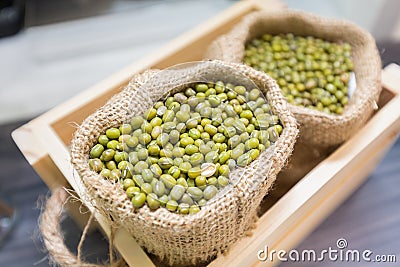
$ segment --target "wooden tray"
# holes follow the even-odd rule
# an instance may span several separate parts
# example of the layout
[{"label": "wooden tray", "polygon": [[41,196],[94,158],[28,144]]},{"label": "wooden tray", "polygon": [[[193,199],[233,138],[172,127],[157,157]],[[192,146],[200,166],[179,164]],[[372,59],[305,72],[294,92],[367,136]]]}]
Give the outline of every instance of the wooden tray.
[{"label": "wooden tray", "polygon": [[[246,237],[233,246],[227,255],[219,257],[210,263],[209,266],[236,266],[275,265],[279,262],[267,263],[257,261],[257,251],[268,245],[269,249],[282,249],[289,250],[294,247],[302,240],[325,218],[353,192],[370,174],[397,138],[400,128],[400,66],[391,65],[383,70],[383,90],[378,104],[379,109],[365,127],[318,165],[260,217],[252,237]],[[173,41],[157,52],[115,74],[19,128],[12,133],[13,138],[28,161],[51,189],[62,186],[71,187],[81,196],[84,192],[78,176],[69,163],[69,153],[68,148],[76,125],[102,105],[125,85],[133,74],[149,68],[163,68],[183,62],[200,60],[208,44],[218,36],[228,31],[245,15],[255,10],[284,8],[280,1],[264,0],[248,0],[239,2],[219,15]],[[116,234],[114,241],[117,249],[130,266],[155,266],[160,265],[144,252],[130,235],[120,228]],[[69,207],[71,214],[80,225],[85,225],[88,216],[80,214],[77,205]],[[96,213],[96,218],[102,230],[109,236],[111,230],[100,214]]]}]

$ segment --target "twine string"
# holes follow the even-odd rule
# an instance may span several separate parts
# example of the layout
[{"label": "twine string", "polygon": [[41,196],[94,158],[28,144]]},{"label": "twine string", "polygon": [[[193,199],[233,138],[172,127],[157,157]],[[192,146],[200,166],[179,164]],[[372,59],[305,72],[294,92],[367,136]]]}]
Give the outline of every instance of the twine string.
[{"label": "twine string", "polygon": [[127,266],[124,260],[120,259],[115,262],[113,251],[113,239],[115,235],[115,228],[112,226],[109,243],[110,263],[108,264],[98,264],[85,262],[81,260],[82,250],[83,244],[85,240],[90,226],[94,219],[93,212],[91,215],[84,229],[78,245],[77,252],[78,255],[74,255],[65,244],[60,225],[64,203],[66,202],[69,195],[63,188],[58,188],[53,191],[51,196],[46,203],[45,208],[41,216],[39,225],[43,238],[44,243],[50,255],[50,260],[64,267],[118,267]]},{"label": "twine string", "polygon": [[[78,245],[77,252],[78,263],[81,264],[81,259],[83,244],[86,237],[87,233],[94,218],[94,213],[91,213],[91,214],[86,225],[85,226]],[[111,245],[111,242],[110,243]]]}]

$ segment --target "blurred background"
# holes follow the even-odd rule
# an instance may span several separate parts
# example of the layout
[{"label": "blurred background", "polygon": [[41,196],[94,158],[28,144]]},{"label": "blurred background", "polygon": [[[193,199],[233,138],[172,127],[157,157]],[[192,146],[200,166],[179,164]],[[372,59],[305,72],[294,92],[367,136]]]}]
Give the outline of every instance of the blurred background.
[{"label": "blurred background", "polygon": [[[0,34],[15,33],[19,28],[24,27],[16,36],[0,38],[0,123],[9,122],[17,119],[28,118],[47,110],[106,77],[112,73],[160,47],[174,38],[232,5],[236,1],[226,0],[100,0],[0,0]],[[307,10],[325,16],[349,19],[372,33],[379,44],[384,43],[388,45],[400,41],[400,2],[396,0],[370,0],[367,5],[364,0],[327,0],[323,1],[305,0],[286,0],[287,5],[292,8]],[[380,53],[385,57],[386,47],[380,46]]]},{"label": "blurred background", "polygon": [[[13,224],[16,207],[16,223],[14,229],[0,248],[0,266],[50,266],[37,227],[37,220],[44,197],[49,190],[24,159],[10,138],[11,131],[28,121],[162,46],[179,35],[212,17],[238,2],[233,0],[6,0],[0,0],[0,170],[0,210],[6,211],[0,217],[0,239]],[[362,247],[366,244],[383,251],[399,253],[400,226],[399,206],[390,206],[389,212],[387,203],[400,203],[400,193],[387,194],[370,204],[379,210],[384,204],[392,219],[380,224],[375,224],[377,216],[366,203],[371,194],[381,194],[392,188],[400,188],[400,167],[396,164],[400,154],[400,145],[398,141],[384,161],[364,186],[321,225],[300,247],[307,248],[322,247],[342,236],[351,236],[350,241]],[[348,19],[371,32],[376,40],[384,65],[393,62],[400,64],[400,0],[326,0],[322,1],[308,0],[284,0],[288,7],[309,11],[324,16]],[[89,259],[106,259],[107,245],[100,233],[93,233],[88,240],[84,250]],[[81,233],[72,220],[67,218],[64,225],[70,247],[75,249]],[[367,228],[362,232],[359,226],[366,224]]]}]

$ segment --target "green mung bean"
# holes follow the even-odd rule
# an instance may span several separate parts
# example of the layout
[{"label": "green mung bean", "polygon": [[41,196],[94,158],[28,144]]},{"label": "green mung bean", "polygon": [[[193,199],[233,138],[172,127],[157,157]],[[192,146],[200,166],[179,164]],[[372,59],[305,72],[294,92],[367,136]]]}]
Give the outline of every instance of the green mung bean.
[{"label": "green mung bean", "polygon": [[[259,156],[259,154],[276,141],[283,129],[277,116],[271,115],[269,106],[258,89],[247,90],[245,86],[236,86],[219,81],[215,84],[199,83],[190,88],[170,96],[164,101],[158,101],[141,116],[134,116],[129,124],[125,123],[120,126],[107,129],[105,133],[98,137],[98,143],[93,146],[89,153],[89,167],[106,179],[115,182],[121,182],[134,208],[141,208],[145,203],[153,210],[162,207],[181,214],[193,214],[199,212],[202,206],[218,194],[219,189],[230,184],[229,174],[237,165],[244,167]],[[328,87],[338,98],[343,97],[337,89],[343,82],[333,79]],[[313,82],[309,80],[307,86],[312,88]]]},{"label": "green mung bean", "polygon": [[[353,70],[353,64],[351,60],[351,46],[347,43],[335,43],[312,37],[293,36],[293,33],[274,35],[265,34],[248,42],[245,48],[244,63],[258,70],[265,72],[277,81],[289,103],[321,111],[332,114],[342,114],[344,108],[348,102],[348,87],[350,74]],[[252,90],[247,95],[248,101],[253,101],[257,96],[257,92]]]}]

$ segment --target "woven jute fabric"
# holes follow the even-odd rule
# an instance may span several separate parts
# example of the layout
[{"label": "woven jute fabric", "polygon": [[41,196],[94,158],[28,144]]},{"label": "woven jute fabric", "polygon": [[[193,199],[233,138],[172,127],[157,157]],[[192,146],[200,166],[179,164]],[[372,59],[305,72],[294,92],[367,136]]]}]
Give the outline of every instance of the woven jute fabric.
[{"label": "woven jute fabric", "polygon": [[[71,161],[84,185],[88,199],[95,208],[112,219],[114,224],[127,230],[137,241],[145,249],[170,265],[186,265],[203,263],[224,252],[238,239],[245,235],[255,221],[257,207],[275,180],[277,174],[285,164],[292,151],[298,132],[296,121],[287,107],[287,103],[275,81],[266,74],[240,64],[217,61],[206,61],[194,65],[160,72],[150,71],[135,75],[127,86],[83,122],[74,135],[71,145]],[[157,101],[163,99],[169,94],[181,90],[191,83],[205,81],[222,81],[250,86],[248,80],[252,81],[263,93],[270,104],[274,114],[278,115],[284,129],[274,146],[266,150],[253,162],[238,172],[231,173],[230,177],[238,180],[236,184],[194,215],[182,215],[170,212],[163,208],[151,211],[146,205],[135,211],[120,183],[112,183],[89,169],[88,161],[89,150],[96,143],[98,138],[108,127],[116,127],[129,120],[136,115],[140,115]]]},{"label": "woven jute fabric", "polygon": [[374,39],[369,33],[357,26],[344,20],[330,19],[299,11],[287,10],[281,10],[272,12],[262,11],[249,14],[228,33],[220,37],[210,44],[204,56],[207,59],[217,59],[229,62],[242,62],[244,56],[245,46],[247,42],[266,33],[272,34],[291,33],[302,36],[312,36],[335,42],[348,42],[352,47],[352,58],[357,87],[342,115],[334,115],[289,104],[289,106],[300,126],[300,139],[306,143],[326,147],[330,147],[338,145],[350,138],[369,119],[373,112],[381,90],[381,61]]}]

